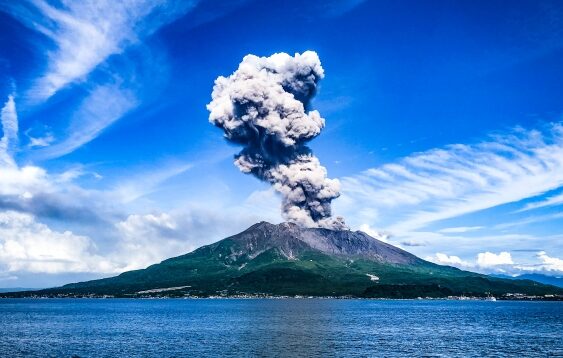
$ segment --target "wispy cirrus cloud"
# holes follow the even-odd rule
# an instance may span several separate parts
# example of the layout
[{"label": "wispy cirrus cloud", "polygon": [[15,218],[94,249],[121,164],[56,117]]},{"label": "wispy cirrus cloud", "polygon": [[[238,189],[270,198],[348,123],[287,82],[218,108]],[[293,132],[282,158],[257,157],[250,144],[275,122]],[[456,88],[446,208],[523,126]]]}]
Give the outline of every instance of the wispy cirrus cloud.
[{"label": "wispy cirrus cloud", "polygon": [[473,226],[469,227],[456,227],[446,228],[439,230],[439,232],[444,233],[464,233],[479,230],[483,228],[482,226]]},{"label": "wispy cirrus cloud", "polygon": [[193,163],[183,162],[172,162],[168,163],[159,163],[158,168],[154,168],[137,171],[138,175],[134,178],[127,179],[122,181],[112,189],[108,191],[109,195],[124,203],[129,203],[152,193],[164,182],[187,171],[193,167]]},{"label": "wispy cirrus cloud", "polygon": [[151,34],[162,25],[173,20],[195,5],[198,1],[134,0],[117,1],[105,0],[97,0],[48,2],[44,0],[33,0],[23,3],[14,3],[2,7],[29,27],[43,34],[52,41],[48,55],[48,62],[45,73],[39,77],[31,89],[29,95],[33,100],[44,101],[66,86],[74,82],[84,80],[86,76],[111,55],[122,53],[127,47],[137,43],[144,37]]},{"label": "wispy cirrus cloud", "polygon": [[[47,64],[25,93],[26,103],[33,105],[44,102],[61,90],[79,82],[87,93],[70,117],[69,128],[54,136],[52,132],[38,138],[30,137],[30,148],[38,148],[38,159],[52,159],[70,153],[96,138],[108,127],[142,102],[144,89],[139,80],[145,73],[139,73],[137,64],[108,62],[113,55],[122,55],[118,58],[127,59],[132,48],[146,49],[143,40],[164,25],[178,18],[197,5],[197,0],[182,1],[178,0],[136,0],[114,1],[107,0],[63,1],[29,0],[29,1],[0,4],[0,9],[10,14],[32,29],[44,35],[49,41],[36,43],[40,51],[47,54]],[[156,56],[135,54],[144,67],[158,67],[152,59]],[[150,77],[161,78],[153,73]],[[151,71],[143,67],[142,71]],[[67,106],[76,106],[73,102]],[[90,74],[97,70],[96,75]]]},{"label": "wispy cirrus cloud", "polygon": [[362,219],[378,223],[392,232],[405,232],[419,229],[439,221],[537,196],[563,186],[563,125],[555,122],[541,130],[528,130],[517,128],[507,133],[494,135],[485,141],[469,145],[458,144],[411,155],[398,162],[367,170],[359,175],[342,179],[344,211],[348,208],[366,207],[371,209]]},{"label": "wispy cirrus cloud", "polygon": [[562,205],[563,203],[563,193],[560,194],[548,197],[543,200],[530,203],[527,204],[521,209],[517,212],[521,212],[536,209],[553,206]]},{"label": "wispy cirrus cloud", "polygon": [[64,140],[39,150],[36,155],[42,159],[56,158],[72,152],[78,148],[94,139],[106,128],[119,119],[129,111],[137,106],[138,100],[134,91],[121,87],[116,83],[96,86],[86,98],[82,101],[77,110],[72,116],[67,135]]},{"label": "wispy cirrus cloud", "polygon": [[[199,0],[126,0],[122,1],[96,0],[73,1],[26,0],[19,2],[0,2],[0,10],[9,14],[31,29],[45,37],[34,42],[41,55],[46,54],[46,64],[40,69],[34,71],[35,79],[24,93],[25,105],[33,106],[43,103],[63,89],[68,89],[74,84],[79,84],[78,96],[62,97],[66,108],[76,108],[69,113],[65,110],[63,118],[46,116],[52,131],[35,136],[29,136],[29,149],[38,150],[31,155],[39,159],[53,159],[70,153],[93,140],[109,126],[145,102],[148,98],[153,99],[166,79],[167,64],[158,52],[152,50],[146,39],[162,27],[189,13],[194,13],[189,17],[190,26],[197,26],[214,19],[244,4],[246,0],[231,1],[228,5],[212,0],[204,3]],[[77,97],[80,104],[76,106]],[[68,127],[62,128],[68,122]]]},{"label": "wispy cirrus cloud", "polygon": [[540,215],[535,215],[522,218],[518,220],[498,224],[493,227],[494,229],[503,230],[510,228],[519,227],[543,222],[547,222],[560,219],[563,219],[563,212],[559,212],[557,213],[548,214]]}]

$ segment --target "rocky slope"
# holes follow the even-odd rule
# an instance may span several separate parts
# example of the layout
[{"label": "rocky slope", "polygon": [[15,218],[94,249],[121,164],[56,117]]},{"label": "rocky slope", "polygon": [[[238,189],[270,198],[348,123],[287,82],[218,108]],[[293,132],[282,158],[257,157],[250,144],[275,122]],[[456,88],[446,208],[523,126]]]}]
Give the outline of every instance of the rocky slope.
[{"label": "rocky slope", "polygon": [[282,256],[289,260],[296,259],[302,251],[314,250],[343,259],[347,258],[354,259],[360,258],[384,263],[405,265],[423,263],[419,258],[405,251],[371,237],[362,231],[338,231],[316,228],[304,228],[292,223],[285,223],[274,225],[266,222],[262,222],[252,226],[248,229],[237,235],[227,238],[237,244],[238,252],[233,252],[230,257],[235,258],[246,255],[255,257],[270,249],[277,249]]}]

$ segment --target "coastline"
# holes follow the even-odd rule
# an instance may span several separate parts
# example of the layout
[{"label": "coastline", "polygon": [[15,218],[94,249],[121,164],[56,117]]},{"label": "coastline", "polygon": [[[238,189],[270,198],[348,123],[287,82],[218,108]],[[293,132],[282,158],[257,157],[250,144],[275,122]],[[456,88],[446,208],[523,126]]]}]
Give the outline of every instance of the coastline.
[{"label": "coastline", "polygon": [[303,296],[299,295],[291,296],[259,295],[235,295],[217,296],[213,295],[207,296],[170,296],[164,295],[142,296],[122,296],[100,295],[44,295],[12,296],[0,295],[0,300],[27,299],[33,300],[54,299],[73,299],[120,300],[124,299],[141,300],[156,300],[165,299],[188,300],[200,300],[204,299],[211,300],[255,300],[259,299],[270,300],[366,300],[377,301],[386,300],[409,301],[482,301],[486,302],[503,301],[529,301],[552,302],[563,302],[563,296],[559,295],[537,296],[528,296],[516,294],[518,295],[494,297],[462,296],[436,297],[400,298],[392,297],[387,298],[381,297],[332,296]]}]

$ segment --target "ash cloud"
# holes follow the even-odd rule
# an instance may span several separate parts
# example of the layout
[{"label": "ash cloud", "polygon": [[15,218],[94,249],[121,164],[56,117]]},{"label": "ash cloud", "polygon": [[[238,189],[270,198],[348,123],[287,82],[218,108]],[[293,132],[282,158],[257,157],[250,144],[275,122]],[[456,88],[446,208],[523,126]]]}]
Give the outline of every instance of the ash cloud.
[{"label": "ash cloud", "polygon": [[317,54],[310,50],[292,57],[285,53],[278,53],[269,57],[245,56],[236,71],[228,77],[221,76],[216,79],[211,102],[206,106],[210,112],[209,121],[224,131],[227,140],[243,146],[242,150],[235,158],[235,165],[244,173],[251,174],[263,181],[269,182],[283,196],[282,213],[286,220],[308,227],[319,227],[342,230],[347,228],[342,217],[331,216],[331,201],[340,196],[340,185],[338,179],[327,179],[327,172],[318,159],[305,144],[320,134],[326,122],[317,110],[310,110],[310,102],[316,93],[318,84],[325,74]]}]

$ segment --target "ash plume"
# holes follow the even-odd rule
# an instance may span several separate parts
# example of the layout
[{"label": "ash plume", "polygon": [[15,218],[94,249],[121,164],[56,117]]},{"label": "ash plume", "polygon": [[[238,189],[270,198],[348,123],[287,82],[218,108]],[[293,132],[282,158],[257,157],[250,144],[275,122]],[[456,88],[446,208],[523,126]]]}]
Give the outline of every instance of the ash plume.
[{"label": "ash plume", "polygon": [[319,80],[323,78],[324,72],[317,54],[311,50],[292,57],[285,53],[278,53],[269,57],[245,56],[236,71],[228,77],[221,76],[216,79],[212,94],[212,101],[206,106],[210,112],[209,121],[224,131],[227,140],[243,146],[242,151],[235,156],[235,165],[244,173],[252,174],[259,179],[270,183],[282,196],[282,215],[287,220],[308,227],[321,227],[340,230],[347,228],[342,217],[331,216],[331,201],[339,196],[340,185],[338,179],[327,179],[327,171],[306,145],[307,142],[318,136],[325,125],[325,121],[316,110],[309,110],[311,100],[316,93]]}]

